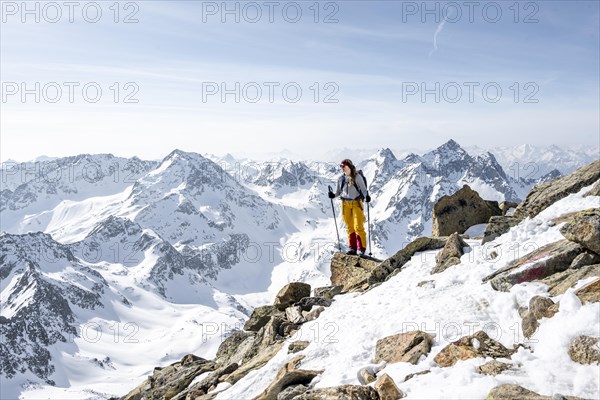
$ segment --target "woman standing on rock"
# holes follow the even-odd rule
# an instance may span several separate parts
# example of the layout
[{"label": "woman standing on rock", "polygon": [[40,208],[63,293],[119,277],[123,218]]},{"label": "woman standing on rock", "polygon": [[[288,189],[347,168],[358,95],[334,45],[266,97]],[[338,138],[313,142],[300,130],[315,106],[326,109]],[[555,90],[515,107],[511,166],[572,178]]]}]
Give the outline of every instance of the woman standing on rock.
[{"label": "woman standing on rock", "polygon": [[329,191],[328,195],[330,199],[340,196],[342,203],[342,216],[347,229],[349,250],[346,254],[356,255],[358,250],[361,256],[365,254],[367,239],[364,227],[365,217],[363,204],[363,200],[368,203],[371,201],[368,191],[365,178],[361,171],[358,171],[350,159],[345,159],[340,163],[343,173],[338,179],[336,192]]}]

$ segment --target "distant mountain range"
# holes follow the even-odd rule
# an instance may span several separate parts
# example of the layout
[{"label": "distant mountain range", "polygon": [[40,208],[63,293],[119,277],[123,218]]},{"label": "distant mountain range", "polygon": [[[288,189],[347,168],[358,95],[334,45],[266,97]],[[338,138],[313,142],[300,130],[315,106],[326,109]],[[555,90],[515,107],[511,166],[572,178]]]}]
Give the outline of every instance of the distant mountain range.
[{"label": "distant mountain range", "polygon": [[[286,282],[296,279],[323,285],[328,282],[328,262],[337,243],[327,185],[334,185],[340,173],[338,159],[328,162],[309,162],[282,158],[267,162],[239,160],[232,156],[219,157],[174,150],[161,161],[120,158],[108,154],[82,155],[23,163],[4,163],[2,170],[0,256],[0,332],[6,340],[0,344],[0,377],[14,389],[28,383],[66,384],[70,370],[105,357],[106,349],[83,340],[85,324],[94,321],[104,326],[112,321],[130,321],[146,328],[143,332],[153,332],[159,322],[141,317],[150,304],[159,309],[172,307],[178,316],[192,305],[203,305],[203,313],[190,319],[198,323],[215,322],[242,323],[252,307],[263,303]],[[367,177],[372,201],[369,211],[374,255],[389,256],[416,237],[431,234],[431,214],[434,202],[468,184],[487,200],[521,201],[532,186],[588,163],[593,155],[554,148],[543,150],[527,147],[470,153],[452,140],[425,154],[407,153],[400,159],[387,147],[358,162]],[[173,348],[165,355],[149,333],[146,352],[164,360],[179,358],[186,348]],[[115,376],[125,374],[126,366],[114,353],[111,360]],[[537,162],[534,174],[510,173],[506,164],[527,168]],[[184,334],[172,320],[164,330],[174,338]],[[216,339],[205,345],[215,347]],[[94,368],[107,369],[96,363]]]}]

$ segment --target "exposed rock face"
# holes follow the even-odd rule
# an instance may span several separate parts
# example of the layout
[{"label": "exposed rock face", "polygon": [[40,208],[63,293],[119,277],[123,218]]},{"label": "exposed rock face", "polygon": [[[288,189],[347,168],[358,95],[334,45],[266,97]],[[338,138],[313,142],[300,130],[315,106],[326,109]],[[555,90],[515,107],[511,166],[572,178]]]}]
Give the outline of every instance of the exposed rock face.
[{"label": "exposed rock face", "polygon": [[572,262],[577,256],[585,251],[585,248],[577,244],[567,240],[562,240],[544,246],[514,261],[507,266],[495,272],[483,279],[484,282],[489,281],[494,289],[502,291],[507,291],[514,285],[519,283],[528,282],[545,278],[555,273],[566,270]]},{"label": "exposed rock face", "polygon": [[342,292],[344,293],[355,287],[359,287],[367,282],[367,280],[371,273],[379,263],[378,262],[362,258],[357,256],[353,256],[338,252],[333,256],[331,263],[331,281],[334,286],[342,286]]},{"label": "exposed rock face", "polygon": [[393,272],[400,269],[403,265],[407,263],[415,253],[422,251],[434,250],[443,248],[446,242],[447,238],[440,238],[420,237],[411,242],[407,246],[379,264],[370,274],[368,280],[369,284],[373,284],[385,281],[388,276]]},{"label": "exposed rock face", "polygon": [[496,360],[492,360],[482,365],[477,368],[477,372],[484,375],[489,375],[494,376],[499,374],[506,370],[510,369],[511,365],[506,363],[500,362]]},{"label": "exposed rock face", "polygon": [[376,347],[375,362],[379,362],[384,360],[388,363],[405,362],[413,364],[417,364],[421,356],[429,354],[434,339],[430,334],[420,331],[414,331],[386,337],[377,341]]},{"label": "exposed rock face", "polygon": [[402,398],[406,396],[396,385],[392,378],[387,374],[384,373],[377,381],[375,384],[375,389],[379,395],[380,400],[397,400]]},{"label": "exposed rock face", "polygon": [[534,187],[524,201],[518,206],[513,215],[518,218],[533,217],[538,214],[552,204],[570,194],[578,192],[582,188],[592,184],[600,179],[600,160],[580,168],[571,174],[566,176],[561,177],[549,183]]},{"label": "exposed rock face", "polygon": [[448,239],[443,249],[436,257],[436,266],[432,269],[431,274],[439,273],[442,272],[450,266],[460,264],[460,258],[464,253],[463,249],[470,246],[460,237],[458,233],[453,233]]},{"label": "exposed rock face", "polygon": [[149,376],[146,381],[121,399],[124,400],[140,400],[146,398],[161,398],[170,399],[187,388],[194,378],[206,372],[213,371],[216,369],[216,365],[213,361],[208,361],[199,357],[193,358],[188,355],[183,358],[182,361],[175,363],[163,368],[155,368],[152,376]]},{"label": "exposed rock face", "polygon": [[323,372],[322,370],[318,371],[298,369],[298,365],[305,356],[296,356],[279,370],[274,380],[260,395],[255,398],[255,400],[276,400],[282,389],[288,386],[301,384],[304,385],[308,385],[315,377]]},{"label": "exposed rock face", "polygon": [[551,299],[539,296],[535,296],[530,299],[528,310],[524,312],[522,326],[522,330],[525,337],[530,338],[538,328],[540,319],[544,318],[551,318],[558,311],[556,307],[551,307],[556,304]]},{"label": "exposed rock face", "polygon": [[579,280],[588,278],[594,276],[600,277],[600,264],[595,264],[593,265],[587,265],[576,269],[570,268],[562,272],[557,273],[545,278],[541,281],[549,286],[549,295],[554,296],[565,293],[567,289],[574,287]]},{"label": "exposed rock face", "polygon": [[294,398],[294,400],[342,400],[340,399],[349,400],[379,400],[380,398],[376,390],[369,386],[347,385],[342,385],[342,386],[318,389],[312,389],[299,396]]},{"label": "exposed rock face", "polygon": [[577,290],[576,294],[580,301],[584,304],[591,302],[600,302],[600,279],[597,279],[587,284],[583,287]]},{"label": "exposed rock face", "polygon": [[500,343],[492,339],[483,331],[478,331],[473,335],[464,337],[446,346],[433,360],[442,367],[447,367],[452,366],[461,360],[465,360],[478,357],[509,358],[514,352],[514,350],[509,350]]},{"label": "exposed rock face", "polygon": [[454,232],[463,233],[471,226],[483,223],[487,223],[492,216],[502,215],[502,211],[496,201],[487,201],[482,199],[477,192],[471,189],[468,185],[464,185],[462,189],[450,196],[442,196],[434,206],[432,220],[432,234],[434,237],[451,235]]},{"label": "exposed rock face", "polygon": [[251,345],[254,341],[255,334],[250,332],[235,332],[225,339],[221,344],[218,349],[214,360],[220,365],[226,365],[235,362],[240,364],[244,357],[245,351],[249,350]]},{"label": "exposed rock face", "polygon": [[575,362],[582,364],[587,364],[600,363],[600,349],[598,345],[600,341],[600,338],[582,335],[576,338],[571,344],[568,351],[570,358]]},{"label": "exposed rock face", "polygon": [[489,221],[484,233],[482,244],[489,242],[509,231],[511,227],[516,226],[521,220],[517,218],[510,216],[492,216]]},{"label": "exposed rock face", "polygon": [[600,255],[600,207],[587,210],[578,213],[568,222],[560,230],[565,238],[582,245],[596,254]]},{"label": "exposed rock face", "polygon": [[284,313],[274,306],[267,305],[255,308],[249,319],[244,326],[244,330],[251,331],[257,331],[267,324],[273,316],[283,317]]},{"label": "exposed rock face", "polygon": [[291,282],[283,287],[277,294],[275,299],[274,306],[280,310],[284,310],[288,307],[299,301],[303,298],[310,296],[311,289],[310,285],[302,282]]}]

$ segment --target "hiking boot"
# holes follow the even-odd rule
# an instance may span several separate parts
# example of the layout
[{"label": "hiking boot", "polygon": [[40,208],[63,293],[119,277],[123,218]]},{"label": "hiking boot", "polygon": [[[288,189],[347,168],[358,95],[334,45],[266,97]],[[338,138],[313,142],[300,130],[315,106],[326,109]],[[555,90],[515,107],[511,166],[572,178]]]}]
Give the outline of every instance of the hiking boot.
[{"label": "hiking boot", "polygon": [[347,251],[346,254],[351,255],[357,255],[357,250],[353,249],[351,249]]},{"label": "hiking boot", "polygon": [[361,256],[364,256],[366,251],[366,249],[360,249],[358,254]]}]

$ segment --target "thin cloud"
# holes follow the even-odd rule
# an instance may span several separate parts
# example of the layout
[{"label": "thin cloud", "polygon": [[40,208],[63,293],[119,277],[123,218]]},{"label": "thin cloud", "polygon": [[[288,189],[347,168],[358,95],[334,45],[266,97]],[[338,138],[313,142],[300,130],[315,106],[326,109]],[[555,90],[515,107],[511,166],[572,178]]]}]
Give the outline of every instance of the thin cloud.
[{"label": "thin cloud", "polygon": [[437,38],[440,32],[442,31],[447,20],[445,16],[444,19],[438,26],[434,34],[433,40],[433,44],[434,48],[430,51],[429,56],[430,57],[434,52],[438,50],[437,42]]}]

